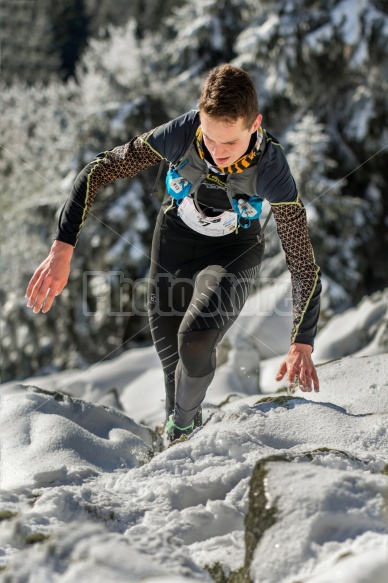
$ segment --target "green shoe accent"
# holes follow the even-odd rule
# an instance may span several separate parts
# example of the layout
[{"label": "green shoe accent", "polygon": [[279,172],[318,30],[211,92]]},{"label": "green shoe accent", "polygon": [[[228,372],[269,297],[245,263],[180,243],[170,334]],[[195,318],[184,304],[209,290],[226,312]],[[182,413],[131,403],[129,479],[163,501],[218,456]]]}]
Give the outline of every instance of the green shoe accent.
[{"label": "green shoe accent", "polygon": [[181,431],[185,431],[191,429],[191,430],[194,429],[194,420],[189,426],[182,428],[174,424],[174,427],[179,430]]},{"label": "green shoe accent", "polygon": [[167,434],[169,437],[174,427],[174,422],[173,415],[170,415],[167,422],[167,426],[166,428]]},{"label": "green shoe accent", "polygon": [[168,438],[172,441],[177,439],[181,437],[182,435],[186,435],[192,432],[194,428],[194,420],[189,426],[182,428],[175,424],[173,415],[170,415],[168,420],[166,429]]}]

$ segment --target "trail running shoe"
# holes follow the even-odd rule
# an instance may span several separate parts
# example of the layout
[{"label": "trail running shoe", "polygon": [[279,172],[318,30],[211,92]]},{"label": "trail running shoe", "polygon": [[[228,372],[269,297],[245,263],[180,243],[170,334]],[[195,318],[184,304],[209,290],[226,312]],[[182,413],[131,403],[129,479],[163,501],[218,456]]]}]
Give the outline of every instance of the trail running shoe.
[{"label": "trail running shoe", "polygon": [[184,428],[178,427],[180,426],[175,425],[173,415],[170,415],[167,424],[167,435],[170,442],[176,441],[184,435],[186,436],[192,433],[194,426],[194,421],[188,426]]},{"label": "trail running shoe", "polygon": [[202,426],[202,409],[200,405],[191,424],[184,428],[180,427],[175,424],[173,415],[170,415],[167,421],[166,429],[168,438],[172,442],[179,439],[183,436],[187,436],[192,433],[194,429]]}]

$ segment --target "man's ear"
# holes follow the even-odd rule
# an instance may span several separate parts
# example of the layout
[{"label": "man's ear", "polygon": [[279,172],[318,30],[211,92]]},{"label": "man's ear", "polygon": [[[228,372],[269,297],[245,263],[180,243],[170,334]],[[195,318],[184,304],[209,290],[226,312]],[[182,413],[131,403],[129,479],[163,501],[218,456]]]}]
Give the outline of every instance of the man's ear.
[{"label": "man's ear", "polygon": [[252,127],[251,133],[255,132],[260,126],[262,122],[262,117],[264,117],[260,114],[258,114],[256,118]]}]

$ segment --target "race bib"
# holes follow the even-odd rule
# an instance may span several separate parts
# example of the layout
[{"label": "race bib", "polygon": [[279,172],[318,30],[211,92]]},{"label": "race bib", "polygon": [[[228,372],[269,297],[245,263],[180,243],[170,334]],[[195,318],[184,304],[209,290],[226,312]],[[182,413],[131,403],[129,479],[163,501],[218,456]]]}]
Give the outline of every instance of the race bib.
[{"label": "race bib", "polygon": [[236,230],[237,226],[237,217],[236,213],[229,211],[225,211],[221,214],[214,217],[203,217],[195,207],[193,199],[189,197],[185,197],[178,207],[178,215],[188,227],[199,233],[212,237],[217,237],[226,235]]}]

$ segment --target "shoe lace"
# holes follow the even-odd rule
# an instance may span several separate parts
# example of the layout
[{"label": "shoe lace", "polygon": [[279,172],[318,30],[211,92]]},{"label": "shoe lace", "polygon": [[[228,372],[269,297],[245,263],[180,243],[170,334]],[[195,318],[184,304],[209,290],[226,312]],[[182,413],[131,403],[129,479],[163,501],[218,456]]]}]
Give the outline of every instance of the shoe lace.
[{"label": "shoe lace", "polygon": [[173,429],[175,428],[179,430],[180,431],[185,431],[190,429],[190,430],[194,429],[194,421],[192,421],[190,425],[186,427],[180,427],[175,424],[174,420],[173,415],[170,415],[167,425],[167,434],[169,435],[171,434]]}]

